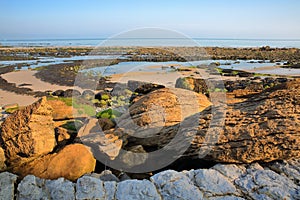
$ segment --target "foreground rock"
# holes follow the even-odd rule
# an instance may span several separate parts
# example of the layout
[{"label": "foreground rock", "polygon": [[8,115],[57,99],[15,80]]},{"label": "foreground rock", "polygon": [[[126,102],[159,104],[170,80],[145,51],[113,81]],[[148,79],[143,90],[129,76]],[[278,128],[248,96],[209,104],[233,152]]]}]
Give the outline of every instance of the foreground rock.
[{"label": "foreground rock", "polygon": [[256,163],[248,165],[246,164],[239,165],[231,164],[218,164],[209,169],[201,169],[179,172],[172,170],[163,171],[149,178],[151,180],[129,180],[117,182],[111,180],[105,181],[95,174],[93,176],[85,175],[80,178],[74,183],[62,178],[55,180],[49,180],[41,179],[31,175],[26,176],[18,185],[15,185],[17,176],[6,172],[0,174],[0,195],[1,199],[11,199],[15,196],[19,199],[104,199],[112,200],[131,199],[161,199],[165,200],[188,199],[194,200],[209,199],[217,200],[226,199],[232,200],[255,199],[300,199],[300,187],[298,179],[300,174],[300,162],[296,159],[280,162],[276,162],[263,165]]},{"label": "foreground rock", "polygon": [[15,167],[12,170],[13,172],[18,174],[22,177],[31,174],[41,178],[52,179],[56,179],[60,177],[63,177],[69,180],[76,180],[83,175],[94,171],[96,162],[91,152],[84,145],[80,144],[73,144],[67,146],[63,149],[57,153],[47,155],[36,159],[30,162],[25,163]]},{"label": "foreground rock", "polygon": [[[300,134],[299,130],[300,124],[300,79],[282,84],[270,89],[250,98],[246,101],[241,103],[230,104],[225,111],[223,105],[208,108],[201,112],[201,115],[196,115],[186,118],[183,122],[179,124],[178,114],[175,109],[171,111],[173,118],[169,122],[167,117],[160,120],[165,120],[165,126],[155,133],[151,132],[143,132],[143,138],[135,138],[136,134],[141,135],[141,128],[149,129],[151,127],[147,123],[150,121],[148,115],[147,105],[153,105],[147,102],[152,102],[164,95],[151,96],[153,97],[146,96],[131,107],[130,113],[135,126],[142,127],[133,131],[128,139],[128,145],[139,145],[157,147],[161,148],[168,144],[176,136],[182,138],[175,143],[173,142],[172,150],[179,152],[188,145],[189,149],[185,152],[185,156],[198,158],[199,156],[205,159],[219,162],[240,163],[249,163],[257,161],[267,162],[275,160],[286,159],[296,157],[300,157]],[[167,105],[167,111],[172,104],[165,104],[172,101],[169,95],[160,105]],[[158,116],[153,119],[160,119],[161,114],[154,112],[153,116]],[[127,126],[127,132],[131,131],[129,126]],[[177,125],[171,126],[173,124]]]},{"label": "foreground rock", "polygon": [[[144,96],[137,101],[131,106],[129,108],[129,112],[124,114],[117,122],[118,127],[129,130],[135,132],[135,136],[140,137],[147,136],[159,131],[164,127],[168,127],[177,124],[181,123],[185,118],[193,115],[200,112],[212,104],[205,95],[195,93],[191,91],[187,91],[183,89],[170,89],[166,88],[164,89],[159,89]],[[156,142],[156,140],[152,140],[152,142]]]},{"label": "foreground rock", "polygon": [[54,129],[54,124],[52,118],[52,114],[53,110],[51,106],[47,103],[46,98],[42,98],[42,99],[33,104],[15,112],[13,114],[6,118],[1,127],[1,136],[6,157],[11,164],[16,162],[21,159],[25,159],[31,157],[37,157],[48,153],[52,151],[56,145]]}]

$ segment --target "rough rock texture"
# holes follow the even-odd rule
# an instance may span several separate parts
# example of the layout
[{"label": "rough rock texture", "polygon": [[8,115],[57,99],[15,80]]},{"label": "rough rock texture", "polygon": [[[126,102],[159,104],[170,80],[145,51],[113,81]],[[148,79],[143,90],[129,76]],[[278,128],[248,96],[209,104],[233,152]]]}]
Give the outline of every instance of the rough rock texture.
[{"label": "rough rock texture", "polygon": [[211,105],[211,103],[205,95],[199,94],[194,92],[181,89],[169,89],[166,88],[157,90],[146,95],[141,98],[131,106],[129,108],[129,112],[120,117],[117,122],[117,126],[126,130],[134,131],[133,135],[137,137],[148,137],[152,134],[158,132],[164,127],[172,126],[181,122],[186,118],[199,112]]},{"label": "rough rock texture", "polygon": [[89,118],[91,119],[88,119],[86,124],[82,127],[81,128],[78,133],[78,137],[80,137],[80,140],[87,146],[91,147],[96,158],[98,154],[102,154],[106,156],[110,159],[113,160],[118,156],[119,152],[122,148],[123,140],[118,138],[119,137],[116,130],[113,135],[108,133],[107,131],[105,135],[104,133],[98,122],[98,119],[94,118]]},{"label": "rough rock texture", "polygon": [[0,199],[6,200],[7,199],[14,199],[14,196],[15,184],[17,180],[17,176],[8,172],[2,172],[4,173],[0,173]]},{"label": "rough rock texture", "polygon": [[27,162],[13,168],[12,171],[18,174],[23,177],[29,174],[32,174],[38,177],[48,179],[56,179],[60,177],[63,177],[69,180],[75,180],[87,173],[94,171],[96,162],[92,154],[87,147],[81,144],[73,144],[67,146],[57,153],[47,155],[36,159],[30,162]]},{"label": "rough rock texture", "polygon": [[[22,180],[17,187],[17,199],[76,199],[106,199],[110,200],[135,199],[182,199],[199,200],[203,199],[224,200],[241,200],[246,199],[251,200],[270,199],[300,199],[300,189],[299,176],[300,162],[296,159],[265,164],[262,166],[257,163],[237,165],[233,164],[218,164],[209,169],[202,169],[179,172],[172,170],[163,171],[151,177],[150,181],[146,180],[127,180],[118,183],[114,181],[103,181],[96,177],[92,177],[88,175],[79,178],[75,184],[62,178],[55,180],[48,180],[42,179],[29,175]],[[6,194],[3,199],[12,199],[14,192],[14,184],[17,177],[6,172],[0,174],[0,195]]]},{"label": "rough rock texture", "polygon": [[151,177],[151,181],[154,182],[159,191],[164,200],[169,200],[192,199],[201,199],[203,198],[203,194],[193,183],[189,177],[182,173],[171,170],[168,170],[155,175]]},{"label": "rough rock texture", "polygon": [[202,79],[198,78],[198,79],[191,77],[186,77],[182,78],[178,78],[176,81],[175,87],[184,89],[194,91],[198,93],[207,94],[208,92],[208,88],[206,83],[204,79]]},{"label": "rough rock texture", "polygon": [[75,193],[74,184],[71,182],[62,178],[57,179],[52,181],[38,178],[32,175],[28,175],[22,180],[18,186],[17,191],[18,191],[17,195],[17,199],[21,200],[34,199],[54,199],[71,200],[75,199]]},{"label": "rough rock texture", "polygon": [[130,80],[129,80],[127,84],[129,90],[136,92],[140,94],[147,94],[158,89],[165,88],[165,86],[151,83],[138,81]]},{"label": "rough rock texture", "polygon": [[1,147],[0,145],[0,171],[7,169],[6,168],[5,160],[6,162],[6,160],[4,151]]},{"label": "rough rock texture", "polygon": [[162,199],[161,198],[156,189],[153,183],[147,180],[140,180],[142,181],[134,180],[125,180],[127,181],[120,182],[117,187],[116,195],[116,199],[120,200],[137,199],[135,200],[141,199],[158,200]]},{"label": "rough rock texture", "polygon": [[76,189],[76,199],[104,199],[105,195],[104,187],[103,186],[103,182],[99,179],[91,177],[85,176],[83,176],[77,180]]},{"label": "rough rock texture", "polygon": [[6,157],[10,163],[11,163],[22,158],[36,157],[41,155],[46,154],[52,151],[56,144],[54,130],[54,124],[52,120],[52,107],[48,104],[46,98],[41,99],[33,104],[28,106],[21,110],[15,112],[6,119],[2,125],[1,130],[1,137],[3,141],[3,145],[5,152]]},{"label": "rough rock texture", "polygon": [[61,120],[72,119],[74,118],[73,107],[71,106],[66,105],[65,102],[58,100],[51,100],[47,102],[54,108],[52,115],[54,120]]},{"label": "rough rock texture", "polygon": [[[257,161],[262,161],[267,162],[275,160],[282,160],[295,157],[300,157],[300,134],[299,130],[300,124],[300,79],[285,83],[265,91],[258,95],[255,95],[244,102],[228,105],[226,110],[220,105],[208,108],[201,112],[201,115],[196,115],[186,118],[182,123],[172,126],[167,126],[162,128],[154,133],[143,132],[142,137],[138,139],[133,137],[128,137],[128,145],[145,145],[162,148],[168,144],[175,137],[182,137],[172,147],[172,151],[179,151],[187,145],[190,147],[185,153],[186,156],[197,157],[201,156],[208,160],[212,160],[217,162],[238,163],[249,163]],[[146,128],[150,128],[146,123],[148,119],[142,108],[147,108],[143,102],[153,101],[160,98],[158,94],[150,99],[145,98],[154,93],[151,93],[131,108],[132,120],[138,125]],[[139,136],[142,134],[136,131],[136,133],[131,133],[130,136]],[[165,104],[170,101],[171,97],[169,94],[168,99],[164,99]],[[130,131],[130,127],[128,128],[125,133]],[[177,113],[173,109],[171,113]],[[176,121],[171,121],[170,125]]]}]

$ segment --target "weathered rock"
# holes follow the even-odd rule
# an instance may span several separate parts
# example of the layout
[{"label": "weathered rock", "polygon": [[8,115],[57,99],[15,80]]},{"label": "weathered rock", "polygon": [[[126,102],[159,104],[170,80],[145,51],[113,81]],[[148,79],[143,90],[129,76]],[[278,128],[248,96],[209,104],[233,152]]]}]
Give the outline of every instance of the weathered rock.
[{"label": "weathered rock", "polygon": [[103,182],[99,179],[87,176],[83,176],[77,180],[76,187],[76,199],[104,199],[105,195],[104,187],[103,186]]},{"label": "weathered rock", "polygon": [[196,184],[200,189],[200,190],[204,191],[204,196],[208,197],[219,196],[226,194],[229,195],[238,195],[237,189],[235,187],[226,177],[216,170],[210,169],[204,170],[206,169],[202,169],[194,171],[195,182]]},{"label": "weathered rock", "polygon": [[299,190],[299,186],[295,185],[293,181],[289,180],[286,176],[281,176],[273,171],[269,170],[255,170],[245,176],[240,177],[239,179],[235,180],[235,184],[241,189],[245,196],[248,196],[254,199],[299,199],[300,197]]},{"label": "weathered rock", "polygon": [[54,130],[54,124],[52,120],[52,108],[47,102],[46,98],[43,98],[33,104],[28,106],[21,110],[15,112],[7,118],[1,127],[1,137],[3,141],[3,145],[7,159],[10,163],[14,162],[18,159],[24,158],[35,157],[51,152],[54,148],[56,144]]},{"label": "weathered rock", "polygon": [[[246,101],[239,103],[228,105],[226,111],[222,105],[208,108],[201,112],[201,117],[196,115],[186,118],[181,124],[163,128],[155,135],[147,134],[142,136],[151,138],[141,140],[143,145],[147,145],[146,140],[150,146],[158,145],[161,148],[170,143],[173,138],[178,135],[182,137],[181,141],[172,146],[173,152],[182,147],[181,143],[186,140],[190,143],[189,149],[185,153],[186,156],[197,157],[201,156],[208,160],[212,160],[218,162],[241,163],[249,163],[257,161],[262,161],[267,162],[275,160],[280,160],[297,157],[300,158],[300,149],[299,145],[300,139],[300,134],[299,130],[300,124],[300,79],[285,83],[272,88],[250,98]],[[195,119],[199,122],[196,126],[192,123]],[[136,139],[133,145],[137,145],[140,141]],[[129,137],[127,145],[132,145]],[[182,129],[182,124],[186,124],[183,130]],[[194,135],[189,133],[196,133]]]},{"label": "weathered rock", "polygon": [[127,180],[122,182],[118,184],[116,193],[115,198],[119,200],[138,199],[160,200],[161,200],[161,198],[156,189],[153,183],[147,180]]},{"label": "weathered rock", "polygon": [[49,196],[49,195],[45,189],[44,184],[45,184],[45,180],[38,178],[32,175],[28,175],[20,182],[17,188],[18,193],[17,194],[17,198],[18,200],[37,199],[44,199],[42,200],[50,199]]},{"label": "weathered rock", "polygon": [[0,146],[0,171],[2,171],[6,169],[6,165],[5,162],[6,160],[4,151]]},{"label": "weathered rock", "polygon": [[21,164],[17,166],[12,169],[13,171],[23,177],[29,174],[32,174],[38,177],[48,179],[56,179],[60,177],[63,177],[69,180],[73,181],[85,174],[94,171],[96,162],[93,156],[86,146],[79,144],[73,144],[67,146],[57,153],[47,155],[36,159],[32,161]]},{"label": "weathered rock", "polygon": [[235,180],[236,179],[246,173],[246,168],[242,165],[238,166],[233,164],[228,164],[226,165],[222,164],[218,164],[212,167],[214,168],[212,169],[216,170],[226,177],[231,181]]},{"label": "weathered rock", "polygon": [[99,125],[103,131],[109,130],[115,127],[115,123],[111,120],[106,118],[100,118],[98,121]]},{"label": "weathered rock", "polygon": [[64,95],[64,90],[57,90],[51,94],[54,96],[63,97]]},{"label": "weathered rock", "polygon": [[0,199],[6,200],[7,199],[14,199],[15,184],[17,180],[17,176],[8,172],[2,172],[4,173],[0,173]]},{"label": "weathered rock", "polygon": [[195,199],[203,199],[203,194],[193,183],[185,174],[171,170],[169,170],[157,174],[151,177],[151,181],[155,184],[159,191],[159,192],[164,200]]},{"label": "weathered rock", "polygon": [[60,178],[56,180],[49,180],[41,179],[32,175],[27,175],[19,184],[17,190],[17,198],[18,200],[39,199],[43,199],[48,200],[52,199],[71,200],[75,199],[75,190],[74,183],[64,179],[65,178]]},{"label": "weathered rock", "polygon": [[72,96],[76,97],[81,96],[81,94],[78,90],[72,89],[67,89],[66,91],[65,89],[63,96],[66,97],[74,97]]},{"label": "weathered rock", "polygon": [[196,78],[190,77],[186,77],[182,78],[178,78],[176,81],[175,87],[193,91],[198,93],[207,94],[208,94],[209,91],[208,88],[206,81],[203,79]]},{"label": "weathered rock", "polygon": [[111,134],[107,132],[104,133],[101,128],[98,122],[98,119],[94,118],[90,118],[86,124],[79,130],[78,135],[78,136],[83,143],[88,146],[91,147],[96,158],[100,160],[97,158],[99,154],[103,154],[104,156],[108,156],[109,159],[113,160],[118,156],[121,149],[122,148],[123,140],[118,137],[118,136],[115,131],[114,133],[116,134]]},{"label": "weathered rock", "polygon": [[[177,124],[181,123],[185,118],[193,115],[203,110],[212,104],[210,102],[205,95],[195,93],[195,92],[183,90],[184,89],[168,89],[166,88],[157,90],[146,95],[141,98],[131,106],[129,108],[129,112],[120,117],[117,122],[118,127],[123,128],[132,132],[131,136],[143,138],[148,137],[160,131],[164,127],[168,127]],[[144,143],[151,142],[155,144],[156,140],[149,141],[145,141]]]},{"label": "weathered rock", "polygon": [[75,184],[70,181],[64,179],[64,178],[60,178],[56,180],[46,180],[45,183],[45,187],[46,189],[49,193],[50,199],[56,199],[67,200],[71,200],[75,199]]},{"label": "weathered rock", "polygon": [[138,81],[130,80],[129,80],[127,84],[128,85],[128,89],[134,92],[136,92],[140,94],[147,94],[158,89],[165,88],[165,86],[151,83]]},{"label": "weathered rock", "polygon": [[268,165],[267,166],[274,171],[280,174],[282,174],[286,175],[289,179],[295,181],[293,182],[299,185],[300,181],[300,160],[298,159],[290,159],[292,160],[278,161],[277,161]]},{"label": "weathered rock", "polygon": [[65,102],[58,100],[51,100],[47,102],[54,108],[52,115],[53,116],[53,120],[63,120],[72,119],[74,118],[73,107],[68,105],[67,106]]},{"label": "weathered rock", "polygon": [[105,200],[115,200],[115,195],[117,188],[117,183],[112,181],[107,181],[109,182],[104,182],[105,198]]}]

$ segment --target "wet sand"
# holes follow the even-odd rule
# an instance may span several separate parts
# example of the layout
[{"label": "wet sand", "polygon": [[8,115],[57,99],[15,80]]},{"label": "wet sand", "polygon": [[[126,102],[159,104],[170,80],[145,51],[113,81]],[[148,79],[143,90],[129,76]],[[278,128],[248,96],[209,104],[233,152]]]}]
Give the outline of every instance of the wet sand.
[{"label": "wet sand", "polygon": [[[32,89],[34,91],[45,91],[49,90],[53,91],[58,90],[64,90],[69,89],[74,87],[64,86],[62,86],[49,83],[43,81],[35,77],[34,74],[38,72],[37,71],[27,70],[23,70],[21,71],[10,72],[8,73],[0,75],[6,80],[11,83],[15,83],[17,87],[23,87]],[[82,89],[77,87],[73,89],[76,89],[82,92]],[[27,84],[24,86],[22,86],[22,84]]]},{"label": "wet sand", "polygon": [[17,103],[21,106],[24,106],[29,105],[33,103],[39,99],[32,96],[24,95],[20,95],[12,92],[4,91],[0,89],[0,107],[8,104],[12,104]]}]

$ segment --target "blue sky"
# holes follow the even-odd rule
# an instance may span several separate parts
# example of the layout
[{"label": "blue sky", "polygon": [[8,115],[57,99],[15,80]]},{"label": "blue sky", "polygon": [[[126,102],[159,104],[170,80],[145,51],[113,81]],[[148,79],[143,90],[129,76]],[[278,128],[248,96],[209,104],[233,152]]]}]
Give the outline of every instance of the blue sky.
[{"label": "blue sky", "polygon": [[145,1],[141,0],[0,0],[0,39],[23,39],[46,38],[102,38],[117,34],[121,32],[137,28],[148,27],[154,27],[170,29],[181,32],[191,37],[208,38],[258,38],[267,39],[300,39],[300,0],[149,0]]}]

